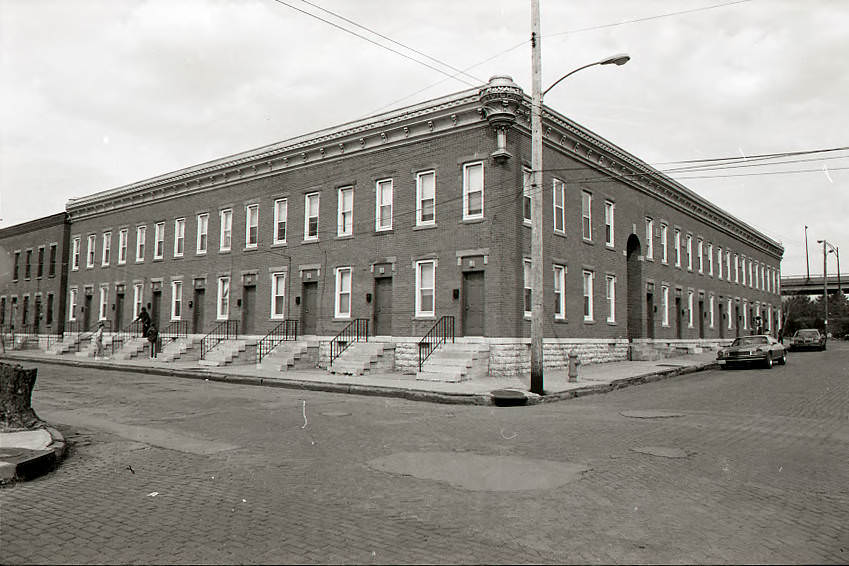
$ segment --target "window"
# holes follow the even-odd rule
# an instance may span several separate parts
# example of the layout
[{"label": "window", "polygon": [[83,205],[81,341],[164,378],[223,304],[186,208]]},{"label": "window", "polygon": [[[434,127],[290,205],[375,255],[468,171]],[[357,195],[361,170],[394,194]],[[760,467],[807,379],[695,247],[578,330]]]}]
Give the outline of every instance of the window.
[{"label": "window", "polygon": [[143,305],[143,283],[135,283],[133,287],[134,291],[133,306],[133,318],[135,319],[139,314]]},{"label": "window", "polygon": [[749,258],[748,265],[748,285],[751,289],[753,286],[753,261]]},{"label": "window", "polygon": [[337,236],[351,236],[353,227],[353,187],[338,188],[337,195],[337,206],[338,210],[337,219]]},{"label": "window", "polygon": [[26,250],[25,261],[25,279],[30,279],[31,275],[31,271],[32,249]]},{"label": "window", "polygon": [[709,276],[713,276],[714,272],[713,249],[713,245],[709,243],[707,245],[707,254],[708,272]]},{"label": "window", "polygon": [[688,327],[693,329],[694,321],[694,295],[693,291],[688,291]]},{"label": "window", "polygon": [[726,251],[725,259],[726,265],[726,277],[728,281],[731,281],[731,252],[727,250]]},{"label": "window", "polygon": [[645,227],[646,249],[646,259],[653,259],[653,235],[654,231],[653,224],[653,219],[647,217],[645,220]]},{"label": "window", "polygon": [[183,285],[182,281],[172,281],[172,295],[171,316],[171,320],[179,321],[181,319],[182,303],[182,295]]},{"label": "window", "polygon": [[417,186],[416,225],[435,225],[435,171],[421,172],[417,176]]},{"label": "window", "polygon": [[614,247],[614,221],[615,203],[606,200],[604,207],[605,227],[605,244],[609,247]]},{"label": "window", "polygon": [[733,325],[732,306],[733,306],[732,299],[729,298],[727,301],[728,308],[727,309],[727,317],[728,321],[727,326],[728,329],[732,329]]},{"label": "window", "polygon": [[667,327],[669,326],[669,287],[665,285],[661,286],[661,304],[662,326]]},{"label": "window", "polygon": [[71,264],[71,269],[76,272],[80,266],[81,242],[81,237],[75,237],[72,241]]},{"label": "window", "polygon": [[232,209],[220,210],[220,227],[219,250],[221,252],[225,252],[230,251],[232,244]]},{"label": "window", "polygon": [[739,283],[739,267],[738,258],[737,254],[734,254],[733,265],[734,263],[734,281],[735,283]]},{"label": "window", "polygon": [[432,260],[416,262],[416,317],[432,317],[435,313],[435,272],[436,262]]},{"label": "window", "polygon": [[718,279],[722,279],[723,275],[723,253],[722,248],[717,248],[717,275]]},{"label": "window", "polygon": [[304,241],[318,240],[319,218],[319,193],[313,193],[305,195]]},{"label": "window", "polygon": [[687,234],[686,239],[687,267],[689,271],[693,271],[693,255],[692,236]]},{"label": "window", "polygon": [[119,231],[119,235],[118,264],[121,265],[125,264],[127,260],[128,242],[128,229],[124,228]]},{"label": "window", "polygon": [[154,260],[164,258],[165,225],[165,222],[155,223],[154,242]]},{"label": "window", "polygon": [[523,169],[523,221],[527,224],[531,224],[532,216],[532,184],[533,176],[531,171],[527,169]]},{"label": "window", "polygon": [[286,275],[285,273],[272,273],[271,296],[271,319],[285,319],[285,297]]},{"label": "window", "polygon": [[484,171],[482,162],[464,165],[463,209],[463,220],[483,218],[484,212]]},{"label": "window", "polygon": [[48,276],[51,277],[55,276],[56,271],[57,253],[57,244],[51,244],[50,246],[49,265]]},{"label": "window", "polygon": [[258,245],[258,215],[259,205],[257,204],[247,205],[246,208],[245,248],[256,248]]},{"label": "window", "polygon": [[747,330],[748,328],[748,305],[745,301],[743,304],[742,315],[743,330]]},{"label": "window", "polygon": [[18,280],[19,278],[19,271],[20,253],[18,250],[14,255],[13,278],[13,280]]},{"label": "window", "polygon": [[351,318],[351,300],[352,278],[352,271],[350,267],[341,267],[336,269],[336,273],[335,310],[334,314],[336,318]]},{"label": "window", "polygon": [[680,230],[676,229],[674,233],[675,261],[675,267],[681,267],[681,235]]},{"label": "window", "polygon": [[714,313],[715,309],[715,299],[712,294],[709,298],[709,327],[714,329],[715,321]]},{"label": "window", "polygon": [[665,224],[661,224],[660,228],[661,248],[662,256],[661,254],[661,259],[664,264],[668,263],[668,226]]},{"label": "window", "polygon": [[523,265],[523,279],[524,283],[523,302],[523,308],[524,316],[529,317],[532,315],[532,293],[533,277],[532,264],[530,260],[524,260]]},{"label": "window", "polygon": [[78,289],[72,288],[69,292],[68,317],[68,321],[76,321],[75,312],[77,301],[77,297]]},{"label": "window", "polygon": [[387,179],[376,182],[375,229],[377,231],[391,230],[393,226],[393,183],[392,179]]},{"label": "window", "polygon": [[86,265],[88,269],[94,267],[95,259],[95,255],[96,235],[89,235],[87,241],[87,261]]},{"label": "window", "polygon": [[0,297],[0,328],[5,322],[5,315],[6,301],[6,297],[4,297],[6,296]]},{"label": "window", "polygon": [[108,308],[108,286],[104,285],[100,287],[100,296],[99,307],[98,320],[102,321],[106,320],[107,316]]},{"label": "window", "polygon": [[46,316],[46,323],[49,327],[53,322],[54,299],[54,295],[52,293],[48,293],[47,297]]},{"label": "window", "polygon": [[285,244],[287,239],[287,227],[288,205],[288,200],[284,198],[275,200],[274,205],[274,244]]},{"label": "window", "polygon": [[698,271],[701,275],[704,271],[704,246],[703,242],[700,238],[697,242],[697,259]]},{"label": "window", "polygon": [[136,258],[136,262],[143,262],[145,256],[146,226],[138,226],[137,229],[137,241]]},{"label": "window", "polygon": [[565,234],[566,218],[565,204],[566,192],[566,186],[564,182],[555,178],[553,181],[553,196],[554,218],[554,231],[557,233]]},{"label": "window", "polygon": [[175,219],[174,247],[173,252],[173,257],[183,257],[185,246],[185,218]]},{"label": "window", "polygon": [[608,310],[607,323],[615,323],[615,306],[616,284],[616,277],[612,275],[606,275],[606,294],[608,306]]},{"label": "window", "polygon": [[111,232],[105,232],[102,237],[102,266],[109,266],[111,258]]},{"label": "window", "polygon": [[592,241],[591,221],[592,205],[592,195],[589,193],[584,191],[582,194],[582,236],[584,240]]},{"label": "window", "polygon": [[584,321],[593,321],[593,285],[594,273],[591,271],[583,271],[583,303]]},{"label": "window", "polygon": [[209,213],[204,213],[197,215],[196,251],[196,254],[206,254],[208,249],[208,231]]},{"label": "window", "polygon": [[230,296],[230,277],[225,276],[218,278],[217,312],[217,320],[227,320],[229,315]]},{"label": "window", "polygon": [[40,279],[43,275],[44,251],[45,251],[44,247],[38,247],[37,266],[37,271],[36,276]]},{"label": "window", "polygon": [[560,265],[554,265],[554,295],[555,299],[554,312],[554,316],[556,320],[566,320],[566,298],[565,287],[566,266]]}]

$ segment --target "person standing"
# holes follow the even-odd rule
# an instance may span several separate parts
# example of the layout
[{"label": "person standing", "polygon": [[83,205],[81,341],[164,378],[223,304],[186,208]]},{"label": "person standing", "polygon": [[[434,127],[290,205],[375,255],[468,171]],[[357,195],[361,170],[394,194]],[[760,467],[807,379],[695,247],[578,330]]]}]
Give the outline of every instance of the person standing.
[{"label": "person standing", "polygon": [[96,331],[94,336],[95,348],[95,359],[99,359],[103,357],[103,333],[104,325],[102,321],[98,323],[98,327]]},{"label": "person standing", "polygon": [[135,321],[141,321],[142,325],[142,336],[147,337],[151,324],[151,317],[147,312],[144,306],[142,306],[138,315]]},{"label": "person standing", "polygon": [[146,336],[150,344],[150,358],[152,359],[156,357],[156,353],[158,336],[158,331],[155,325],[151,324],[148,329]]}]

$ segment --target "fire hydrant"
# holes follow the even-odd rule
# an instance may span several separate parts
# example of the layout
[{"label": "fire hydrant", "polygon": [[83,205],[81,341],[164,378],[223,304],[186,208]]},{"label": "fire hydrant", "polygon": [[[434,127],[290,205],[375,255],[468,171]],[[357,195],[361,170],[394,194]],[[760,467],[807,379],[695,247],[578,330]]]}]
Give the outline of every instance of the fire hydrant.
[{"label": "fire hydrant", "polygon": [[568,355],[568,382],[577,382],[578,372],[578,367],[581,363],[581,362],[577,354],[570,352]]}]

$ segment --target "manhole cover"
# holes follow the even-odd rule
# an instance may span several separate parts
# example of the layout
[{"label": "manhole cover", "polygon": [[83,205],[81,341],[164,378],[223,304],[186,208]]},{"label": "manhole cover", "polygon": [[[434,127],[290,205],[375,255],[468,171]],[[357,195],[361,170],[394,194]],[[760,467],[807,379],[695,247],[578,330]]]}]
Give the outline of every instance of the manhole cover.
[{"label": "manhole cover", "polygon": [[638,447],[630,449],[636,452],[654,456],[676,459],[683,458],[687,458],[690,454],[682,449],[669,447]]},{"label": "manhole cover", "polygon": [[631,410],[627,411],[621,411],[620,415],[631,418],[651,419],[656,418],[671,418],[684,416],[684,414],[658,410]]},{"label": "manhole cover", "polygon": [[523,391],[508,389],[503,389],[499,390],[495,390],[490,393],[493,403],[497,406],[515,406],[526,405],[528,399]]}]

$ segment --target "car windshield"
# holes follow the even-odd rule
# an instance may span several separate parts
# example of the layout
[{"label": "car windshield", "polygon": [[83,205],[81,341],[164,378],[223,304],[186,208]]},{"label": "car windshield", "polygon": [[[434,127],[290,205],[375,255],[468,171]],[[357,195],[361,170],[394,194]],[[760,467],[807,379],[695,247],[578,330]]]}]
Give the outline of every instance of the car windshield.
[{"label": "car windshield", "polygon": [[820,335],[818,330],[812,329],[807,329],[805,330],[799,330],[795,333],[794,337],[807,338],[818,338]]},{"label": "car windshield", "polygon": [[749,337],[743,337],[735,339],[731,346],[742,346],[763,345],[768,343],[767,338],[763,336],[751,336]]}]

